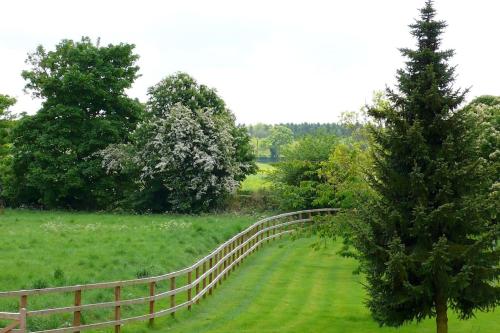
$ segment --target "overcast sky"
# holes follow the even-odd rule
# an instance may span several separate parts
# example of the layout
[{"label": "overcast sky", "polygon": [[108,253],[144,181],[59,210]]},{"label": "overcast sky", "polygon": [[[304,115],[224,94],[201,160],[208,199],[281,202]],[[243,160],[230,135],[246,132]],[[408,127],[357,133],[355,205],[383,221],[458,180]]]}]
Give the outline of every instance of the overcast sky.
[{"label": "overcast sky", "polygon": [[[83,35],[101,39],[101,44],[125,42],[136,44],[141,75],[128,94],[145,102],[147,88],[175,71],[185,71],[202,83],[216,88],[241,123],[326,122],[336,121],[342,111],[359,109],[364,103],[370,101],[373,92],[395,84],[395,70],[404,64],[397,47],[414,47],[407,25],[415,18],[424,0],[275,1],[271,0],[227,1],[208,0],[192,1],[108,1],[103,0],[67,1],[3,1],[0,25],[0,93],[12,95],[19,100],[13,111],[36,112],[41,102],[23,93],[24,82],[20,75],[27,54],[40,44],[51,50],[62,38],[79,39]],[[444,37],[444,47],[457,50],[452,63],[458,65],[457,85],[463,87],[473,86],[468,99],[484,94],[500,94],[500,45],[498,37],[500,32],[500,0],[435,0],[439,18],[446,20],[449,26]]]}]

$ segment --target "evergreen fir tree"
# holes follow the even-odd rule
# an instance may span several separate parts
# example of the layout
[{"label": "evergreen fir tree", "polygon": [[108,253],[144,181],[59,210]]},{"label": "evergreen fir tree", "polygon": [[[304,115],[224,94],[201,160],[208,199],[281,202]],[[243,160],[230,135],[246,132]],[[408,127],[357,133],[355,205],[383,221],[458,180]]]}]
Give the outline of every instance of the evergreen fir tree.
[{"label": "evergreen fir tree", "polygon": [[451,307],[463,320],[473,316],[475,310],[488,311],[499,305],[499,251],[496,243],[499,235],[495,212],[485,209],[484,198],[498,202],[498,193],[488,180],[484,161],[478,154],[471,123],[464,110],[459,109],[467,90],[454,89],[455,68],[448,64],[454,50],[440,50],[441,36],[447,23],[436,20],[432,1],[428,1],[420,11],[420,19],[410,26],[412,35],[417,39],[417,49],[400,49],[407,59],[406,68],[397,72],[398,88],[387,92],[390,103],[369,110],[370,115],[380,122],[381,127],[371,129],[374,136],[374,172],[370,176],[371,185],[377,194],[377,199],[366,207],[357,235],[357,243],[363,270],[367,276],[368,305],[374,317],[381,325],[398,326],[409,321],[436,317],[437,333],[447,332],[447,310]]}]

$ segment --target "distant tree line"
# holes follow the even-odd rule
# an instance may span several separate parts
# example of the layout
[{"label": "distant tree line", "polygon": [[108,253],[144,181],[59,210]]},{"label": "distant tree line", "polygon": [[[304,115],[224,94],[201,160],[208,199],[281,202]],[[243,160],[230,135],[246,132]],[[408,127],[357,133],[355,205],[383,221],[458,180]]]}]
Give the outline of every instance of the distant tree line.
[{"label": "distant tree line", "polygon": [[358,123],[347,126],[342,123],[308,123],[304,122],[299,124],[291,123],[282,123],[274,125],[260,123],[252,125],[246,125],[248,132],[251,137],[255,152],[258,161],[263,162],[278,162],[281,156],[281,151],[285,146],[306,136],[321,135],[327,135],[346,138],[350,136],[356,128],[362,125]]},{"label": "distant tree line", "polygon": [[292,131],[293,137],[297,139],[307,135],[319,133],[331,135],[335,135],[339,137],[346,137],[350,135],[352,131],[351,129],[346,127],[339,123],[311,123],[306,122],[302,123],[281,123],[274,125],[260,123],[252,125],[246,125],[250,136],[258,138],[264,138],[270,136],[273,127],[278,126],[287,127]]}]

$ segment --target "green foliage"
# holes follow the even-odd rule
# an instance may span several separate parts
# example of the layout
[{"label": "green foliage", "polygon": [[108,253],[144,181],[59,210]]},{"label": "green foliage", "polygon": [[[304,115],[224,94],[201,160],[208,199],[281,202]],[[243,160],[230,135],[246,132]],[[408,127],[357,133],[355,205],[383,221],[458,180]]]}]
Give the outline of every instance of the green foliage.
[{"label": "green foliage", "polygon": [[9,152],[11,142],[9,133],[13,123],[11,118],[13,118],[8,109],[16,103],[16,99],[9,96],[0,94],[0,160],[6,157]]},{"label": "green foliage", "polygon": [[247,130],[244,126],[236,126],[234,116],[217,93],[215,89],[199,83],[192,77],[185,73],[179,72],[167,77],[152,87],[147,90],[150,97],[148,104],[148,114],[160,117],[164,116],[175,105],[179,103],[193,111],[205,109],[210,109],[215,116],[223,118],[226,123],[230,125],[231,129],[231,134],[234,139],[234,145],[236,153],[234,156],[239,163],[246,168],[244,173],[236,176],[238,181],[242,181],[246,174],[251,174],[256,172],[257,168],[254,162],[255,156]]},{"label": "green foliage", "polygon": [[140,103],[127,97],[124,90],[129,88],[137,77],[138,67],[134,64],[139,57],[133,53],[134,46],[129,44],[101,46],[93,44],[89,38],[84,37],[78,43],[68,39],[60,42],[53,51],[46,51],[43,46],[39,46],[36,51],[28,56],[27,63],[32,67],[22,73],[26,81],[26,90],[32,92],[33,96],[45,99],[42,106],[36,115],[24,117],[14,129],[12,134],[13,142],[13,179],[8,185],[7,194],[12,205],[39,205],[46,208],[100,209],[110,207],[123,196],[123,192],[130,186],[130,182],[120,176],[111,177],[106,174],[101,166],[102,161],[95,153],[112,143],[120,143],[127,142],[130,132],[141,117],[142,107]]},{"label": "green foliage", "polygon": [[498,196],[492,196],[490,164],[481,154],[477,144],[477,123],[471,120],[468,109],[457,111],[467,91],[453,90],[455,68],[447,63],[453,54],[452,50],[440,51],[441,35],[446,23],[436,20],[432,1],[428,1],[421,11],[421,18],[410,26],[417,41],[417,50],[401,49],[402,54],[407,57],[406,68],[398,71],[398,91],[388,90],[389,103],[376,105],[368,113],[384,126],[372,127],[374,169],[370,176],[370,184],[377,194],[361,212],[364,223],[355,226],[356,244],[367,280],[368,306],[377,322],[382,325],[399,326],[406,322],[436,316],[438,332],[447,332],[447,307],[454,309],[462,319],[470,318],[476,310],[490,310],[500,303],[498,259],[500,255],[497,243],[499,236],[497,223],[483,201],[495,200],[498,209]]},{"label": "green foliage", "polygon": [[307,136],[299,140],[293,145],[284,151],[284,156],[283,160],[275,165],[275,170],[271,173],[270,178],[272,182],[272,189],[278,198],[281,208],[286,210],[291,209],[302,209],[323,206],[325,202],[329,201],[333,195],[326,183],[326,179],[320,176],[320,171],[324,162],[327,161],[337,141],[336,137],[328,135],[316,135],[314,136]]},{"label": "green foliage", "polygon": [[303,137],[287,148],[283,153],[284,157],[282,161],[276,164],[276,168],[270,175],[273,191],[277,196],[281,208],[285,210],[330,207],[354,208],[361,204],[373,195],[373,191],[369,188],[364,175],[371,166],[371,162],[367,148],[367,142],[363,141],[357,142],[354,137],[340,142],[337,137],[323,134],[316,134]]},{"label": "green foliage", "polygon": [[269,188],[270,184],[268,180],[268,175],[275,169],[271,164],[257,163],[258,170],[256,174],[248,175],[245,179],[241,184],[241,192],[255,192]]},{"label": "green foliage", "polygon": [[132,207],[141,210],[158,212],[165,211],[192,212],[197,213],[210,210],[219,206],[229,194],[235,192],[240,182],[248,175],[256,171],[256,167],[249,137],[245,128],[236,126],[233,114],[225,106],[214,90],[199,84],[185,73],[178,73],[166,78],[149,90],[150,95],[146,118],[139,125],[133,134],[133,142],[128,145],[111,145],[99,154],[104,157],[104,164],[109,174],[133,175],[132,179],[139,185],[139,190],[129,198]]},{"label": "green foliage", "polygon": [[11,130],[14,124],[13,117],[8,109],[16,103],[16,99],[11,97],[7,95],[0,94],[0,210],[3,206],[3,199],[4,193],[3,188],[5,183],[8,182],[8,179],[11,174],[11,167],[10,169],[11,159],[10,153],[11,147]]},{"label": "green foliage", "polygon": [[293,132],[289,128],[282,126],[276,126],[272,128],[271,133],[267,140],[269,142],[270,148],[271,158],[276,159],[274,160],[279,160],[281,152],[282,147],[293,142]]},{"label": "green foliage", "polygon": [[[274,128],[281,128],[277,131],[290,133],[282,128],[287,128],[291,130],[294,139],[299,139],[305,136],[324,135],[334,135],[334,136],[346,138],[352,135],[362,125],[358,124],[354,126],[347,125],[342,123],[338,124],[334,123],[302,123],[298,124],[292,123],[285,123],[274,125],[260,123],[253,125],[247,125],[248,132],[252,139],[252,145],[259,162],[268,163],[278,162],[279,158],[279,146],[274,145],[271,136]],[[286,139],[284,147],[285,146],[293,141],[293,140]]]},{"label": "green foliage", "polygon": [[362,147],[366,142],[350,144],[342,143],[337,145],[327,161],[323,163],[319,174],[326,182],[325,191],[319,192],[319,197],[315,200],[321,204],[317,206],[351,209],[360,207],[373,197],[375,194],[370,187],[366,179],[366,173],[369,172],[372,166],[372,161],[369,155],[371,153]]}]

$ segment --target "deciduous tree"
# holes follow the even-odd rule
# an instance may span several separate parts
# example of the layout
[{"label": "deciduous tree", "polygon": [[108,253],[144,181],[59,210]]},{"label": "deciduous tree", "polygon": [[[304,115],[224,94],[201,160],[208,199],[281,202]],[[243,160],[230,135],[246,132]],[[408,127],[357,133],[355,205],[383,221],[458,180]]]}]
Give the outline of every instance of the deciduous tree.
[{"label": "deciduous tree", "polygon": [[50,208],[97,209],[107,208],[120,198],[123,187],[127,186],[129,180],[107,176],[101,166],[101,159],[95,153],[112,143],[128,142],[129,134],[141,116],[142,107],[139,102],[128,97],[125,92],[138,76],[137,55],[133,53],[134,45],[124,44],[101,46],[84,37],[80,41],[64,40],[57,44],[55,50],[47,51],[42,45],[28,56],[27,63],[30,67],[22,73],[26,83],[26,89],[36,97],[43,99],[42,107],[35,115],[23,117],[13,131],[13,178],[8,190],[11,202],[15,204],[35,205]]},{"label": "deciduous tree", "polygon": [[212,209],[222,202],[228,194],[235,191],[246,175],[253,172],[256,168],[248,134],[245,127],[236,126],[234,116],[225,106],[224,102],[213,89],[198,84],[195,80],[185,73],[178,73],[166,78],[156,85],[149,89],[149,99],[146,117],[133,134],[134,141],[128,145],[112,145],[101,152],[108,173],[134,175],[141,190],[132,196],[131,201],[135,209],[160,212],[169,211],[196,213]]}]

